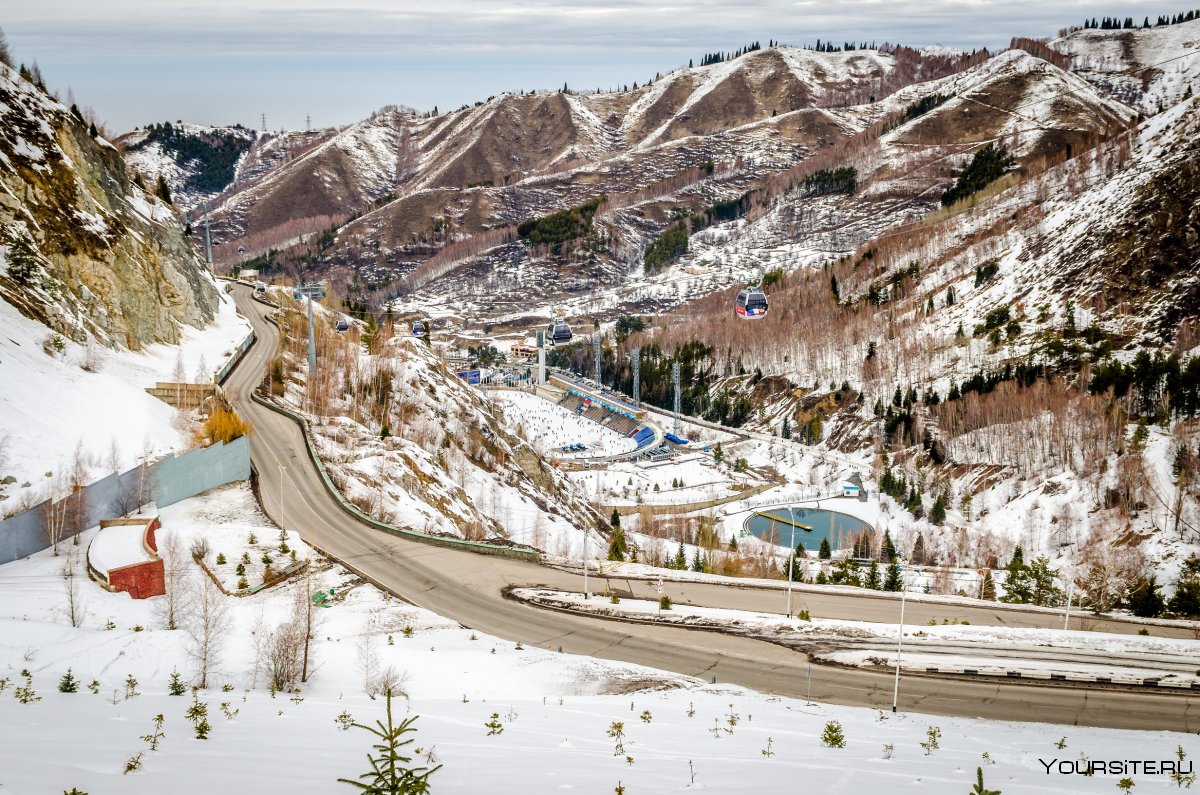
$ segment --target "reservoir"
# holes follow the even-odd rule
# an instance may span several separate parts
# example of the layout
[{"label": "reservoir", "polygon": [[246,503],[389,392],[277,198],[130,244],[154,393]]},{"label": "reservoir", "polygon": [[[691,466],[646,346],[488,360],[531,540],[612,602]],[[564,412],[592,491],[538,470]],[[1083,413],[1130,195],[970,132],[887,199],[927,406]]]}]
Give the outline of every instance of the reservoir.
[{"label": "reservoir", "polygon": [[851,547],[855,535],[863,531],[873,531],[872,527],[864,521],[844,513],[811,507],[794,507],[782,506],[763,509],[752,514],[744,523],[744,530],[763,540],[787,548],[791,539],[793,516],[796,525],[795,532],[796,543],[804,545],[806,552],[817,553],[822,540],[827,538],[833,550]]}]

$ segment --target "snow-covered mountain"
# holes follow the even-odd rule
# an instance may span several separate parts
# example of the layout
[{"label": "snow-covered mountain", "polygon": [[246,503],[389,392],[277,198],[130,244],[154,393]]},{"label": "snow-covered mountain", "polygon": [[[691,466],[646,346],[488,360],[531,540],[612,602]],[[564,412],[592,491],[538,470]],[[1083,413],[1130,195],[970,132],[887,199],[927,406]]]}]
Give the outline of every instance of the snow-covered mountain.
[{"label": "snow-covered mountain", "polygon": [[1071,58],[1070,68],[1117,99],[1147,115],[1159,112],[1177,103],[1189,93],[1200,74],[1200,20],[1146,28],[1114,30],[1091,29],[1077,30],[1051,42],[1049,46]]},{"label": "snow-covered mountain", "polygon": [[245,156],[257,142],[257,134],[243,127],[213,127],[182,123],[165,122],[153,124],[119,137],[116,142],[124,151],[128,169],[152,187],[161,175],[169,185],[173,202],[184,211],[197,209],[234,183]]}]

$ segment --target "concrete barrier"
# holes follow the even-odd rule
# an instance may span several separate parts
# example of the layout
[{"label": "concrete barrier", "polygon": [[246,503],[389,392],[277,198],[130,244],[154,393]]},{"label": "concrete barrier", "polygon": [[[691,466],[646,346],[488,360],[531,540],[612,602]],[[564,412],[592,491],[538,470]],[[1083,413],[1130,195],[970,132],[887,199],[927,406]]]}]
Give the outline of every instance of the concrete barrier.
[{"label": "concrete barrier", "polygon": [[[161,508],[224,484],[248,479],[250,474],[249,437],[240,437],[227,444],[218,443],[206,448],[199,448],[104,478],[86,486],[77,494],[65,499],[79,500],[79,521],[59,542],[68,541],[77,531],[96,525],[98,520],[121,516],[152,500]],[[0,565],[25,557],[52,546],[46,530],[45,514],[48,500],[0,523]]]},{"label": "concrete barrier", "polygon": [[264,398],[256,390],[250,393],[252,400],[296,422],[300,426],[310,461],[316,469],[326,490],[343,511],[354,518],[375,528],[397,536],[433,545],[461,549],[478,553],[537,562],[541,562],[541,554],[537,549],[496,545],[445,536],[430,535],[413,529],[394,526],[374,519],[346,501],[330,479],[315,449],[307,421],[303,416]]}]

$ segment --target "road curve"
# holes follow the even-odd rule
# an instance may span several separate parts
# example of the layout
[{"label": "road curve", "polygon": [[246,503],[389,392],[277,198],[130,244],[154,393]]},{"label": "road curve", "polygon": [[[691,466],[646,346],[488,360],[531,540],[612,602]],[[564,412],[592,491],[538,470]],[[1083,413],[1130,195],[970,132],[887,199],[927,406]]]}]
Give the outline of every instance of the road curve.
[{"label": "road curve", "polygon": [[[617,623],[597,618],[535,609],[500,596],[507,585],[539,585],[566,590],[581,591],[580,576],[527,562],[434,546],[385,534],[349,517],[327,492],[306,454],[302,433],[293,421],[249,399],[265,374],[276,349],[277,329],[265,317],[268,308],[253,300],[250,289],[237,284],[233,290],[239,309],[250,321],[259,338],[224,386],[236,409],[254,426],[250,454],[257,470],[263,509],[279,524],[297,532],[336,559],[347,562],[419,606],[484,632],[528,645],[632,663],[777,694],[855,706],[891,708],[892,678],[876,672],[809,664],[804,655],[772,643],[680,628]],[[1183,694],[1095,687],[1013,684],[904,675],[900,687],[899,709],[933,714],[1137,729],[1200,731],[1200,698]],[[913,601],[907,604],[906,621],[921,624],[945,619],[1006,626],[1054,626],[1060,619],[1052,614],[977,606],[941,605]],[[671,583],[671,598],[683,602],[769,612],[784,611],[783,591],[689,583]],[[796,600],[814,616],[895,622],[898,612],[898,600],[873,596],[806,592]],[[611,585],[623,592],[652,598],[652,587],[645,581],[612,579]],[[1123,622],[1105,621],[1097,629],[1135,631]]]}]

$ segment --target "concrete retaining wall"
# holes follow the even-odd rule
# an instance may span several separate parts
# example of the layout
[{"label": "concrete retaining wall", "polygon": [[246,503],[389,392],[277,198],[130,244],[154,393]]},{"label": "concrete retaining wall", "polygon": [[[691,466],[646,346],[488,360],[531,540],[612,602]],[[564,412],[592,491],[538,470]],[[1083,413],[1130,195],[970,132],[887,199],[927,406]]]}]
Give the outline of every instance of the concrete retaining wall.
[{"label": "concrete retaining wall", "polygon": [[[110,475],[85,487],[80,494],[67,499],[79,499],[80,528],[92,527],[101,519],[121,516],[147,502],[154,501],[161,508],[223,484],[248,479],[250,471],[249,438],[241,437],[228,444],[218,443],[207,448],[197,449],[116,475]],[[51,546],[44,517],[46,502],[0,523],[0,564],[23,558]],[[59,541],[69,542],[74,528]]]}]

